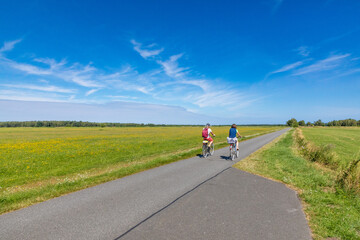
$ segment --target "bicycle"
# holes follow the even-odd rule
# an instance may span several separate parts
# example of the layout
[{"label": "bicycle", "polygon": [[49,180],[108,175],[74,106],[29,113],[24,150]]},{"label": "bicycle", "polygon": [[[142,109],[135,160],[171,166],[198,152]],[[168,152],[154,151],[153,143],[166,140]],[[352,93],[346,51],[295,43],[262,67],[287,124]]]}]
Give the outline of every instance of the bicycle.
[{"label": "bicycle", "polygon": [[202,153],[203,157],[205,158],[209,156],[210,155],[211,157],[214,153],[214,143],[212,142],[210,146],[208,145],[209,141],[208,140],[204,140],[203,142]]},{"label": "bicycle", "polygon": [[228,143],[230,144],[229,148],[230,152],[230,158],[233,162],[234,161],[236,156],[236,159],[239,155],[239,150],[236,149],[236,140],[231,138],[228,138]]}]

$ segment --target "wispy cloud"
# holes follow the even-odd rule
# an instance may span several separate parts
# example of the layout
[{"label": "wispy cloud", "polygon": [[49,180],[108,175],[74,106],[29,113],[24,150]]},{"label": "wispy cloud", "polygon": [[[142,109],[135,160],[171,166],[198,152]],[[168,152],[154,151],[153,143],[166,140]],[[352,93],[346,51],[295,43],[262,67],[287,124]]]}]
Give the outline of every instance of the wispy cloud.
[{"label": "wispy cloud", "polygon": [[[209,107],[217,108],[221,106],[223,111],[228,111],[225,109],[238,109],[250,105],[252,102],[260,100],[221,86],[220,84],[214,84],[212,80],[204,78],[200,80],[196,77],[191,76],[190,67],[184,67],[179,65],[179,60],[185,54],[181,53],[173,55],[166,60],[162,60],[160,54],[155,61],[155,59],[143,57],[146,59],[154,61],[160,65],[163,71],[170,79],[166,80],[166,79],[155,85],[150,94],[156,99],[164,101],[177,101],[189,103],[200,108]],[[141,44],[132,39],[132,43],[141,46]],[[158,71],[155,75],[159,75]]]},{"label": "wispy cloud", "polygon": [[269,74],[272,74],[284,72],[294,69],[303,64],[303,61],[300,61],[290,64],[284,66],[279,69],[272,72]]},{"label": "wispy cloud", "polygon": [[[72,63],[64,59],[59,61],[52,58],[46,58],[36,57],[26,61],[13,60],[4,56],[0,57],[0,65],[11,70],[24,75],[24,79],[29,79],[28,84],[20,83],[3,85],[11,90],[1,92],[0,97],[4,99],[38,101],[55,101],[93,103],[103,103],[109,101],[143,101],[169,104],[170,103],[199,111],[203,108],[214,109],[218,112],[226,112],[231,109],[238,109],[248,105],[258,100],[254,97],[229,89],[218,80],[214,80],[203,77],[199,79],[199,73],[194,76],[194,71],[190,71],[191,67],[180,64],[184,53],[174,54],[167,58],[162,57],[163,48],[159,48],[155,43],[146,46],[132,39],[131,43],[134,45],[134,50],[140,54],[145,60],[152,61],[157,66],[148,71],[140,72],[134,67],[127,65],[113,72],[108,72],[94,67],[92,63],[85,65],[78,63]],[[65,81],[70,88],[59,87],[50,83]],[[6,45],[6,49],[14,48],[15,43]],[[101,90],[105,90],[93,97],[88,97]],[[39,80],[34,80],[34,76],[38,76]],[[16,91],[12,89],[20,89],[24,91]],[[103,92],[109,94],[104,96]]]},{"label": "wispy cloud", "polygon": [[190,97],[194,102],[194,103],[200,107],[230,107],[233,109],[237,109],[245,107],[258,100],[259,99],[253,98],[252,98],[242,93],[228,89],[221,89],[223,90],[210,91],[206,92],[203,94],[190,96]]},{"label": "wispy cloud", "polygon": [[14,48],[15,44],[16,44],[22,41],[22,39],[20,39],[12,41],[4,42],[3,47],[0,48],[0,55],[3,52],[12,50]]},{"label": "wispy cloud", "polygon": [[24,89],[41,91],[48,92],[68,93],[75,93],[78,91],[74,89],[68,89],[55,86],[43,86],[24,84],[1,84],[1,86],[12,88]]},{"label": "wispy cloud", "polygon": [[309,56],[310,52],[309,47],[305,46],[301,46],[298,48],[294,50],[300,55],[305,57]]},{"label": "wispy cloud", "polygon": [[[139,74],[134,68],[129,65],[126,65],[119,70],[111,73],[106,73],[90,64],[84,65],[77,63],[70,64],[64,58],[60,61],[50,58],[42,58],[36,57],[27,62],[22,62],[13,60],[4,56],[0,57],[0,65],[6,68],[15,70],[26,75],[32,75],[42,77],[38,81],[47,84],[44,86],[40,86],[32,84],[15,84],[9,85],[6,87],[18,88],[48,92],[68,93],[77,94],[83,91],[83,88],[89,88],[83,95],[87,97],[104,88],[111,89],[111,91],[136,91],[145,94],[149,94],[153,88],[151,82],[153,71],[143,74]],[[81,89],[68,89],[52,86],[45,86],[54,81],[59,82],[60,79],[67,82],[76,84]],[[17,41],[13,41],[11,45],[7,44],[4,49],[9,49],[13,47]],[[77,101],[76,95],[69,100]]]},{"label": "wispy cloud", "polygon": [[211,90],[211,86],[209,84],[206,80],[184,80],[180,81],[180,83],[185,84],[196,86],[200,88],[205,92],[207,92]]},{"label": "wispy cloud", "polygon": [[101,89],[92,89],[88,91],[85,93],[85,96],[88,96],[100,90]]},{"label": "wispy cloud", "polygon": [[310,65],[296,70],[293,74],[294,76],[298,75],[302,75],[315,72],[326,71],[333,69],[339,66],[341,66],[340,65],[344,59],[350,56],[350,54],[342,54],[340,55],[334,55],[322,60],[320,60]]},{"label": "wispy cloud", "polygon": [[145,59],[150,57],[159,55],[164,49],[163,48],[157,49],[150,49],[157,45],[153,44],[151,44],[145,47],[142,46],[142,44],[134,40],[131,40],[132,45],[133,44],[135,52],[136,51]]},{"label": "wispy cloud", "polygon": [[174,78],[178,78],[184,76],[186,70],[190,69],[189,68],[179,67],[178,59],[179,59],[183,56],[182,52],[181,54],[174,55],[172,56],[167,60],[166,61],[162,61],[158,60],[157,63],[160,64],[167,75]]},{"label": "wispy cloud", "polygon": [[[83,66],[76,63],[72,65],[68,66],[65,65],[65,61],[63,60],[59,62],[53,59],[49,59],[46,61],[41,61],[48,66],[47,68],[43,67],[37,66],[33,64],[17,62],[6,58],[2,61],[0,61],[0,64],[6,64],[12,68],[28,74],[40,76],[45,76],[62,79],[69,82],[73,82],[81,86],[86,87],[102,87],[102,84],[93,80],[94,75],[93,73],[97,69],[89,65]],[[39,58],[34,61],[40,62]]]}]

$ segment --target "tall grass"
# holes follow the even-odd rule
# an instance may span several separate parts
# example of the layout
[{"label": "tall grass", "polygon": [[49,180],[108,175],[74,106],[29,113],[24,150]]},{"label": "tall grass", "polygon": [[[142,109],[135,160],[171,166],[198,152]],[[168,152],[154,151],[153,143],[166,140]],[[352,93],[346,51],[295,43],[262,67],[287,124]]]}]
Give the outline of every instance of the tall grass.
[{"label": "tall grass", "polygon": [[348,190],[356,192],[358,194],[360,194],[360,158],[352,161],[347,168],[343,170],[338,174],[337,181],[338,184]]},{"label": "tall grass", "polygon": [[294,134],[298,149],[302,156],[309,160],[313,162],[318,162],[322,164],[326,165],[334,169],[335,169],[339,166],[338,165],[336,161],[336,155],[332,150],[335,146],[332,144],[323,144],[319,146],[316,145],[306,140],[300,128],[297,128]]}]

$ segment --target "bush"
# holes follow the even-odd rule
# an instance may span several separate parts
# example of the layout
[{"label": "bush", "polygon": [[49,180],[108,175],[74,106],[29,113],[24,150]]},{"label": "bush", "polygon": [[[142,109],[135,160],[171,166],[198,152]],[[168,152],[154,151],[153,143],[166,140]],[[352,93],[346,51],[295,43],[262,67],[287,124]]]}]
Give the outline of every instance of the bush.
[{"label": "bush", "polygon": [[318,120],[313,124],[316,126],[325,126],[325,122],[324,124],[320,119]]},{"label": "bush", "polygon": [[[297,127],[298,126],[298,123],[296,119],[294,118],[291,119],[286,122],[286,123],[288,126],[293,127]],[[293,126],[296,125],[297,125],[297,126]]]},{"label": "bush", "polygon": [[298,125],[301,126],[305,126],[305,122],[306,121],[302,120],[298,122]]}]

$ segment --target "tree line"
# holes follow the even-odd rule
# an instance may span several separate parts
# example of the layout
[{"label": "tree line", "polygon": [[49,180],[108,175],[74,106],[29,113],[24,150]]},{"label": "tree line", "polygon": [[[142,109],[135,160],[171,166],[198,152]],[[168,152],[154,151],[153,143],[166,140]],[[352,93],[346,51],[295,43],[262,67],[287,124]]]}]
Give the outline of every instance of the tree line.
[{"label": "tree line", "polygon": [[297,121],[294,117],[286,122],[287,125],[292,127],[305,126],[360,126],[360,120],[351,119],[351,118],[343,120],[336,120],[330,121],[326,123],[322,122],[320,119],[312,123],[313,122],[307,122],[306,124],[304,120]]},{"label": "tree line", "polygon": [[4,122],[0,122],[0,127],[139,127],[150,126],[148,127],[157,126],[167,126],[164,124],[150,124],[152,123],[147,124],[127,123],[109,123],[111,122],[105,123],[90,122],[84,121],[8,121]]}]

